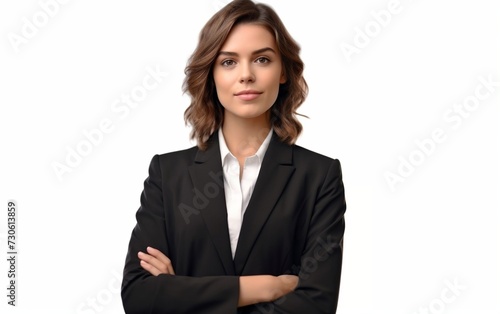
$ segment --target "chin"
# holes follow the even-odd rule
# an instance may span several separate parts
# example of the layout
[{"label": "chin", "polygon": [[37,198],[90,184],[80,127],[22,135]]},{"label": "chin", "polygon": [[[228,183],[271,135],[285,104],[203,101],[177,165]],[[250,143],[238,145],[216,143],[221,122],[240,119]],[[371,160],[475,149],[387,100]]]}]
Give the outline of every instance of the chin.
[{"label": "chin", "polygon": [[248,119],[252,119],[260,117],[263,115],[265,115],[266,112],[244,112],[246,113],[237,114],[238,117]]},{"label": "chin", "polygon": [[266,114],[267,110],[254,110],[257,108],[239,108],[243,110],[239,110],[231,111],[231,115],[236,116],[234,117],[240,118],[251,119],[259,117],[265,114]]}]

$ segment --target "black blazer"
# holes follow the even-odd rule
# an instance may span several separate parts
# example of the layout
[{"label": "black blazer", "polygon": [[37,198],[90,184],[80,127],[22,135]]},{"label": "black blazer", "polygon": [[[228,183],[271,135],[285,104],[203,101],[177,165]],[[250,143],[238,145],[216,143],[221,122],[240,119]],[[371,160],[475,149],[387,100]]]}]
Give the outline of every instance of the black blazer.
[{"label": "black blazer", "polygon": [[[196,147],[153,157],[141,197],[141,205],[136,214],[137,223],[132,232],[125,263],[121,294],[125,313],[195,313],[220,314],[251,313],[288,313],[307,314],[336,312],[340,281],[344,227],[345,198],[339,161],[316,153],[296,145],[286,145],[274,134],[264,157],[254,190],[244,216],[234,261],[231,254],[218,134],[217,130],[210,138],[207,150],[201,151]],[[300,280],[295,291],[273,302],[237,308],[239,292],[239,276],[259,274],[297,274]],[[152,276],[140,266],[137,251],[145,252],[147,246],[156,247],[171,259],[176,275]]]}]

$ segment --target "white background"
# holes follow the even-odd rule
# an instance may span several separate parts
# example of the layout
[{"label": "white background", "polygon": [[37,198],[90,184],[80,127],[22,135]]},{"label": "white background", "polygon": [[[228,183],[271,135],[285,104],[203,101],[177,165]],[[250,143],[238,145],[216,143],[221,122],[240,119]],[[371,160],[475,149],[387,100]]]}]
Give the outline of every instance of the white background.
[{"label": "white background", "polygon": [[[500,7],[497,1],[460,1],[400,0],[382,26],[376,17],[391,6],[389,1],[268,1],[300,44],[311,94],[299,111],[311,119],[301,118],[305,129],[297,144],[341,160],[347,199],[345,250],[338,314],[375,313],[500,313],[499,169]],[[184,66],[196,43],[199,31],[211,15],[228,1],[221,0],[197,1],[69,1],[52,8],[49,18],[40,5],[50,0],[0,2],[0,125],[1,147],[0,180],[0,288],[0,313],[123,313],[119,291],[122,268],[149,163],[153,155],[193,146],[188,137],[190,129],[184,125],[183,113],[190,100],[181,93]],[[7,200],[18,201],[18,307],[7,306]],[[53,168],[54,163],[66,164],[67,153],[85,141],[83,131],[98,128],[102,119],[108,119],[114,127],[82,160],[59,178]],[[113,102],[139,88],[149,69],[157,68],[169,74],[126,116],[112,110]],[[348,57],[342,52],[341,45],[359,46],[357,51]],[[36,18],[38,26],[24,37],[22,30]],[[490,91],[481,84],[481,79],[497,82]],[[429,143],[433,132],[441,132],[440,142]],[[483,100],[473,103],[478,89]],[[387,176],[400,179],[389,184]],[[461,115],[453,110],[465,106]],[[363,42],[360,33],[369,34]]]}]

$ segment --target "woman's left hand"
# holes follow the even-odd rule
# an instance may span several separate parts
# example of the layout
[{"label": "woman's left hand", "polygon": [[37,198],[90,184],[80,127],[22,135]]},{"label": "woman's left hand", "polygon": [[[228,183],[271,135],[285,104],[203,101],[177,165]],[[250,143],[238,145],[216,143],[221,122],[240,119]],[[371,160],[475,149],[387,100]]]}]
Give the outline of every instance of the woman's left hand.
[{"label": "woman's left hand", "polygon": [[170,259],[160,251],[156,249],[151,247],[147,247],[147,253],[139,252],[138,256],[141,261],[140,262],[141,267],[142,267],[150,273],[155,276],[162,274],[168,274],[175,275],[173,267]]}]

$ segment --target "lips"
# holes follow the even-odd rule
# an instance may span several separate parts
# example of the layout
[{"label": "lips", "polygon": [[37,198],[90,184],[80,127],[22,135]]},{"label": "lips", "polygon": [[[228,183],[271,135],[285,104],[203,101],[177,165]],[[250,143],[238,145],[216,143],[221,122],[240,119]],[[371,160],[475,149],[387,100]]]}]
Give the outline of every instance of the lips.
[{"label": "lips", "polygon": [[246,101],[253,100],[259,97],[259,96],[263,93],[258,91],[252,90],[245,90],[235,94],[235,96],[241,99]]}]

